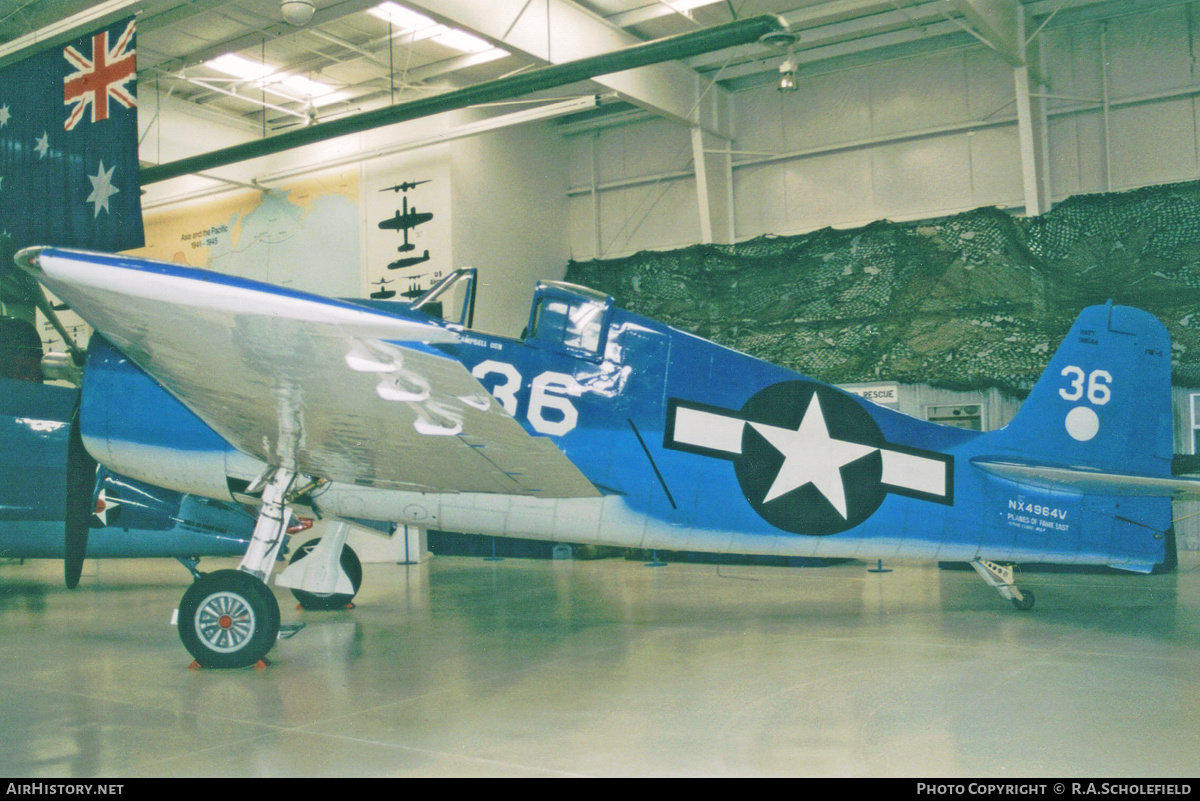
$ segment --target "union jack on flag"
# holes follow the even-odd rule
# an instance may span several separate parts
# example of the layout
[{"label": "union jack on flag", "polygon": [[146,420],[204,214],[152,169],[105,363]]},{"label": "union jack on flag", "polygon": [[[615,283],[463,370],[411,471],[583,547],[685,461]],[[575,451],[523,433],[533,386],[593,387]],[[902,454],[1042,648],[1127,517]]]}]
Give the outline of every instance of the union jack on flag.
[{"label": "union jack on flag", "polygon": [[64,77],[64,105],[76,104],[63,124],[65,130],[72,130],[80,121],[86,108],[91,107],[91,123],[108,119],[110,98],[127,108],[136,108],[136,98],[124,85],[136,79],[136,52],[133,46],[134,22],[131,18],[113,46],[109,48],[109,30],[103,30],[91,36],[91,57],[87,57],[70,45],[64,48],[63,57],[77,70]]},{"label": "union jack on flag", "polygon": [[3,260],[5,250],[32,245],[53,245],[111,251],[141,247],[144,240],[140,201],[135,57],[136,36],[133,16],[39,51],[26,58],[0,68],[0,292],[10,261]]}]

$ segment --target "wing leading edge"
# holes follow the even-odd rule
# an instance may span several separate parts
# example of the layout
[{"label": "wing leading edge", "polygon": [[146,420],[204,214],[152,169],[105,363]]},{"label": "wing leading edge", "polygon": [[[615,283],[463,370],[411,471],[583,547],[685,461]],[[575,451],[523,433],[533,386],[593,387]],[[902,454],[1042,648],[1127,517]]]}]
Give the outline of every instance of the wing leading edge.
[{"label": "wing leading edge", "polygon": [[594,497],[600,493],[550,440],[528,434],[459,363],[429,345],[456,341],[459,334],[439,324],[396,316],[352,304],[245,279],[153,261],[49,248],[22,250],[17,262],[237,449],[272,465],[344,483],[427,492],[486,492],[548,497]]}]

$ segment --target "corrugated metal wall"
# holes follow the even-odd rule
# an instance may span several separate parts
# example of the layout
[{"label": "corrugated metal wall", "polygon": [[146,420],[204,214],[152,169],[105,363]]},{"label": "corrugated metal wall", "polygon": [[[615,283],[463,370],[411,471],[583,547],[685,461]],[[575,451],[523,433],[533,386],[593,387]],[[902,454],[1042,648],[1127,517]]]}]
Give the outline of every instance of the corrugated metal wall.
[{"label": "corrugated metal wall", "polygon": [[[822,72],[819,64],[801,70],[797,92],[782,93],[769,86],[738,92],[734,103],[738,129],[734,173],[735,232],[738,239],[801,232],[827,226],[856,226],[881,218],[908,219],[931,217],[988,205],[1021,210],[1023,199],[1012,67],[988,48],[978,43]],[[1041,34],[1044,68],[1052,83],[1047,102],[1048,172],[1051,198],[1200,178],[1196,96],[1200,89],[1195,60],[1196,3],[1147,10],[1129,2],[1128,13],[1102,20],[1050,26]],[[677,247],[698,241],[699,229],[688,128],[656,119],[573,136],[570,180],[571,248],[574,259],[622,255],[644,249]]]}]

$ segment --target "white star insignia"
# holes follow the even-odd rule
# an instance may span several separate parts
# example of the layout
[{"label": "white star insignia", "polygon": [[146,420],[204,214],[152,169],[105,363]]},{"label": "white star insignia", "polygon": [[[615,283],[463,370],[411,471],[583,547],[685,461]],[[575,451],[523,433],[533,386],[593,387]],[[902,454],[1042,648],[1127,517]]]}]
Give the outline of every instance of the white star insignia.
[{"label": "white star insignia", "polygon": [[109,513],[114,512],[120,503],[107,497],[105,490],[102,488],[98,495],[93,515],[99,519],[101,526],[107,526]]},{"label": "white star insignia", "polygon": [[48,133],[44,131],[41,137],[36,140],[37,143],[34,149],[39,155],[39,159],[44,159],[49,149],[48,137]]},{"label": "white star insignia", "polygon": [[818,397],[814,393],[798,429],[794,430],[753,422],[748,423],[765,438],[785,459],[771,487],[763,500],[763,504],[810,483],[829,501],[844,519],[849,518],[844,487],[840,471],[842,467],[878,450],[876,447],[830,438]]},{"label": "white star insignia", "polygon": [[102,160],[99,165],[98,173],[94,176],[87,176],[92,184],[93,189],[85,201],[94,203],[94,218],[98,216],[100,210],[109,211],[109,198],[120,191],[111,183],[111,181],[115,166],[105,171]]},{"label": "white star insignia", "polygon": [[6,126],[11,116],[8,105],[0,106],[0,127]]}]

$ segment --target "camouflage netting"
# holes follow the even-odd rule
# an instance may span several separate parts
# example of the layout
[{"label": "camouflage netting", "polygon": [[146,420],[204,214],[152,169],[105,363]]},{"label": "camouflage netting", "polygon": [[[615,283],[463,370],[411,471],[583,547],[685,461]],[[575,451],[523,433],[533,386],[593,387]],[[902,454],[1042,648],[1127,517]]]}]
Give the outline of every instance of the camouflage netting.
[{"label": "camouflage netting", "polygon": [[908,223],[877,222],[856,230],[826,229],[795,237],[763,237],[731,246],[704,245],[666,252],[643,252],[627,258],[570,263],[566,279],[610,293],[620,306],[833,384],[884,379],[964,390],[996,387],[1019,396],[1027,393],[1082,307],[1109,300],[1146,309],[1168,324],[1173,340],[1174,382],[1200,387],[1200,181],[1112,194],[1072,197],[1043,216],[1024,220],[990,207],[940,219]]}]

